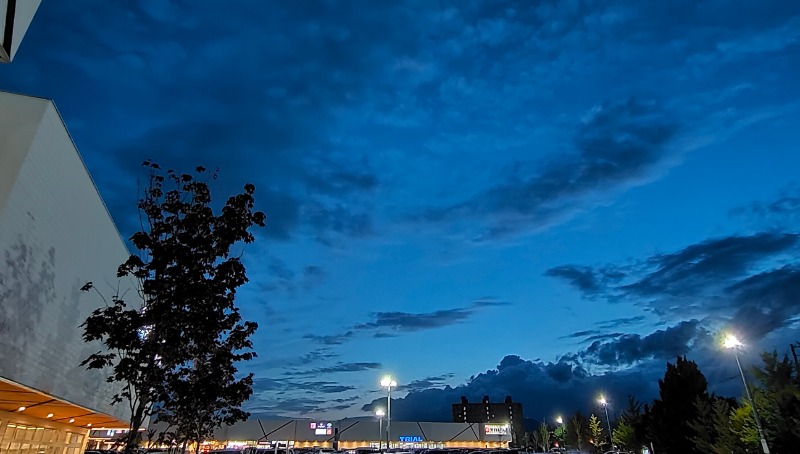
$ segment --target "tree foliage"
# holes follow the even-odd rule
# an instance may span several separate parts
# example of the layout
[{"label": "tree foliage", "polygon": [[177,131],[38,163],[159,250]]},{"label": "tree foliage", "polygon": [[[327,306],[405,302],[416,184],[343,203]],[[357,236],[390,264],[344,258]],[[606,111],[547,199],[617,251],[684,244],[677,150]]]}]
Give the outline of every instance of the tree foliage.
[{"label": "tree foliage", "polygon": [[612,442],[617,445],[629,451],[637,451],[645,444],[645,434],[643,410],[642,404],[632,396],[628,395],[627,406],[623,411],[618,422],[618,428],[612,435]]},{"label": "tree foliage", "polygon": [[693,453],[700,452],[691,440],[693,433],[689,425],[697,416],[697,411],[696,403],[698,399],[708,401],[707,381],[695,362],[688,360],[684,357],[678,357],[675,364],[668,363],[664,378],[659,381],[659,398],[654,401],[650,411],[647,431],[649,439],[653,442],[656,452],[668,452]]},{"label": "tree foliage", "polygon": [[545,452],[550,448],[550,430],[548,426],[544,421],[540,425],[538,430],[539,434],[539,441],[540,445]]},{"label": "tree foliage", "polygon": [[584,443],[588,438],[588,422],[586,417],[578,411],[576,411],[567,423],[566,444],[576,447],[582,451]]},{"label": "tree foliage", "polygon": [[763,421],[765,434],[771,448],[776,452],[787,452],[798,449],[800,445],[800,365],[796,360],[792,362],[785,354],[781,360],[776,352],[765,353],[761,355],[763,366],[754,370],[754,374],[761,386],[753,392],[756,408]]},{"label": "tree foliage", "polygon": [[620,421],[614,430],[612,436],[612,440],[613,444],[628,451],[636,451],[640,446],[636,440],[634,427],[630,425],[625,421]]},{"label": "tree foliage", "polygon": [[598,447],[603,444],[602,437],[603,439],[603,429],[602,424],[599,418],[595,415],[591,413],[588,424],[589,432],[591,437],[591,441]]},{"label": "tree foliage", "polygon": [[[252,375],[238,378],[235,363],[255,357],[249,337],[258,326],[252,322],[243,322],[235,303],[236,290],[247,281],[245,269],[235,248],[240,244],[253,242],[255,238],[251,230],[255,226],[264,226],[265,214],[254,210],[254,185],[246,184],[242,193],[228,198],[217,215],[213,212],[208,184],[197,177],[217,177],[199,166],[194,175],[163,172],[157,164],[145,161],[150,176],[137,204],[142,228],[129,239],[138,251],[118,268],[118,277],[133,277],[138,283],[138,300],[128,303],[119,295],[114,295],[107,306],[94,311],[82,325],[85,341],[101,341],[107,349],[89,356],[82,364],[91,369],[110,368],[109,382],[118,382],[122,389],[113,399],[114,404],[127,401],[131,412],[130,431],[125,443],[127,452],[134,449],[139,428],[148,416],[154,415],[171,425],[175,439],[197,441],[208,436],[214,427],[246,418],[247,414],[238,407],[251,395]],[[82,289],[92,289],[91,282]]]}]

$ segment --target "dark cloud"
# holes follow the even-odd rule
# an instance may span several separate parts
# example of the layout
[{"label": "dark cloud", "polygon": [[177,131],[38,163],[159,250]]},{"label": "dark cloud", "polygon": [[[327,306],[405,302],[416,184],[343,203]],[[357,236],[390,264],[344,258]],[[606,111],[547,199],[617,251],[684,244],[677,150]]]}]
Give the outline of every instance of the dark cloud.
[{"label": "dark cloud", "polygon": [[[730,324],[745,333],[754,341],[790,325],[800,314],[800,306],[794,297],[800,289],[800,267],[793,258],[798,246],[798,233],[763,232],[747,236],[735,235],[707,240],[687,246],[673,253],[657,254],[627,265],[606,265],[600,269],[624,270],[625,276],[616,284],[606,282],[603,286],[595,286],[592,290],[597,295],[611,301],[627,301],[648,308],[658,317],[668,322],[695,317],[707,318],[714,321],[710,328],[720,329]],[[670,355],[688,351],[681,339],[690,339],[701,334],[692,332],[700,327],[686,320],[678,326],[654,333],[658,341],[619,333],[619,327],[642,323],[645,319],[642,315],[631,318],[598,322],[597,329],[583,331],[567,336],[593,342],[593,355],[605,363],[628,363],[646,358],[659,345],[669,346],[667,351]],[[586,286],[579,282],[572,282],[576,289],[584,291]],[[586,267],[583,272],[594,275],[602,272]],[[673,343],[662,343],[660,338],[672,336]],[[561,273],[550,273],[554,276],[563,277]]]},{"label": "dark cloud", "polygon": [[595,275],[594,269],[588,266],[566,265],[562,265],[546,270],[545,275],[547,276],[560,278],[565,280],[584,294],[592,294],[600,290],[600,286]]},{"label": "dark cloud", "polygon": [[331,348],[324,347],[317,349],[313,350],[306,353],[300,357],[298,363],[301,365],[307,365],[322,361],[333,358],[339,356],[338,354],[332,352]]},{"label": "dark cloud", "polygon": [[642,315],[637,315],[639,316],[626,317],[608,320],[604,320],[596,323],[596,327],[603,329],[617,329],[625,327],[628,327],[639,324],[646,320],[646,317]]},{"label": "dark cloud", "polygon": [[326,204],[316,201],[310,201],[302,208],[302,217],[318,234],[317,239],[325,243],[329,241],[326,235],[330,232],[334,232],[356,237],[363,237],[372,234],[372,221],[370,217],[367,213],[355,213],[345,204],[335,204],[337,205]]},{"label": "dark cloud", "polygon": [[256,399],[251,399],[244,408],[251,413],[251,417],[281,417],[287,414],[307,414],[317,412],[324,409],[324,398],[292,397],[284,397],[279,399],[267,401]]},{"label": "dark cloud", "polygon": [[281,292],[290,296],[294,296],[299,292],[309,290],[325,281],[326,277],[325,271],[321,266],[315,265],[309,265],[297,270],[292,269],[284,260],[274,256],[250,258],[249,260],[261,271],[265,269],[266,275],[255,284],[260,291],[273,293],[276,292]]},{"label": "dark cloud", "polygon": [[575,265],[561,265],[549,269],[544,272],[544,276],[560,278],[581,292],[583,296],[589,298],[605,291],[612,285],[619,282],[626,275],[618,269],[610,267],[600,267],[594,268],[589,266]]},{"label": "dark cloud", "polygon": [[315,278],[319,277],[324,276],[324,270],[319,266],[314,265],[310,265],[303,268],[303,273],[305,277],[311,278]]},{"label": "dark cloud", "polygon": [[[537,230],[570,216],[601,196],[648,180],[659,167],[667,163],[670,151],[668,145],[677,132],[678,126],[658,102],[629,99],[596,105],[585,121],[580,124],[574,134],[576,153],[555,155],[543,165],[532,167],[526,164],[514,166],[510,175],[505,176],[502,182],[470,200],[444,209],[432,209],[425,217],[431,221],[450,220],[455,217],[488,217],[493,225],[487,235],[497,235],[516,230]],[[591,283],[584,274],[581,284]],[[570,277],[576,278],[575,270],[571,270]]]},{"label": "dark cloud", "polygon": [[750,236],[732,236],[709,240],[689,246],[675,253],[658,255],[649,258],[647,263],[655,269],[632,284],[621,287],[621,291],[644,296],[650,296],[658,294],[678,295],[695,293],[697,289],[707,287],[710,282],[724,282],[733,277],[738,277],[750,270],[752,266],[779,253],[788,251],[797,244],[798,235],[781,233],[762,233]]},{"label": "dark cloud", "polygon": [[[663,372],[663,365],[608,373],[601,375],[590,375],[581,366],[564,361],[548,363],[525,360],[514,354],[504,358],[496,368],[474,376],[466,384],[455,387],[448,386],[412,392],[403,398],[393,399],[392,407],[393,417],[403,420],[449,421],[451,413],[451,405],[460,402],[460,396],[466,396],[471,402],[478,402],[487,394],[492,401],[502,401],[507,395],[522,403],[526,415],[545,415],[564,414],[578,409],[585,410],[591,407],[599,390],[613,396],[637,395],[642,398],[653,397],[656,392],[656,377]],[[385,399],[378,398],[362,407],[363,411],[371,411],[376,407],[384,405]]]},{"label": "dark cloud", "polygon": [[469,306],[461,308],[439,310],[425,313],[387,312],[377,312],[372,314],[373,321],[355,325],[354,329],[361,330],[387,329],[391,332],[412,332],[439,328],[456,324],[462,323],[475,314],[479,308],[503,306],[510,304],[502,301],[483,299],[474,302]]},{"label": "dark cloud", "polygon": [[574,333],[560,337],[560,339],[581,338],[592,335],[598,333],[598,331],[596,330],[585,330],[581,331],[575,332]]},{"label": "dark cloud", "polygon": [[738,215],[753,215],[765,217],[782,216],[800,213],[800,196],[787,194],[769,202],[756,202],[731,210],[731,214]]},{"label": "dark cloud", "polygon": [[698,320],[682,321],[675,326],[656,331],[646,336],[635,334],[627,334],[617,337],[613,340],[596,340],[581,355],[582,359],[589,362],[606,366],[629,366],[644,360],[655,359],[669,360],[688,353],[695,342],[705,342],[708,338],[708,334]]},{"label": "dark cloud", "polygon": [[349,331],[341,334],[329,335],[320,335],[308,334],[303,336],[304,339],[308,339],[319,344],[328,345],[340,345],[353,337],[355,333],[353,331]]},{"label": "dark cloud", "polygon": [[483,309],[510,305],[509,303],[491,298],[483,298],[472,302],[469,306],[452,309],[447,309],[424,313],[388,312],[379,312],[370,314],[372,321],[356,324],[349,330],[341,333],[325,335],[315,334],[307,334],[302,337],[323,345],[339,345],[357,338],[358,334],[364,332],[371,332],[373,338],[387,338],[396,337],[400,334],[440,328],[465,322],[478,311]]},{"label": "dark cloud", "polygon": [[398,386],[397,390],[401,392],[416,392],[432,388],[439,388],[447,381],[453,379],[454,374],[442,374],[444,375],[426,377],[422,379],[414,380],[407,384],[402,384]]},{"label": "dark cloud", "polygon": [[316,376],[333,373],[352,372],[358,372],[379,369],[382,367],[382,363],[372,362],[361,362],[341,363],[341,362],[332,366],[315,368],[302,371],[290,372],[284,372],[284,376]]},{"label": "dark cloud", "polygon": [[405,332],[409,332],[439,328],[460,323],[466,320],[473,314],[471,310],[464,308],[455,308],[457,309],[438,310],[433,312],[423,313],[389,312],[380,312],[372,314],[374,321],[362,324],[356,325],[355,328],[361,330],[367,330],[385,328],[395,331]]},{"label": "dark cloud", "polygon": [[336,382],[326,381],[304,381],[282,378],[274,378],[256,377],[254,380],[254,389],[258,391],[292,391],[301,390],[308,393],[329,394],[335,394],[353,390],[356,387],[349,385],[344,385]]},{"label": "dark cloud", "polygon": [[800,189],[789,190],[784,191],[771,201],[758,201],[734,208],[730,212],[730,214],[744,220],[755,230],[790,231],[796,231],[799,224],[800,226]]},{"label": "dark cloud", "polygon": [[738,308],[732,319],[732,324],[745,336],[750,339],[759,339],[769,333],[788,326],[795,321],[800,314],[800,300],[797,296],[800,291],[800,264],[792,264],[753,275],[741,280],[727,289],[734,298],[734,307]]}]

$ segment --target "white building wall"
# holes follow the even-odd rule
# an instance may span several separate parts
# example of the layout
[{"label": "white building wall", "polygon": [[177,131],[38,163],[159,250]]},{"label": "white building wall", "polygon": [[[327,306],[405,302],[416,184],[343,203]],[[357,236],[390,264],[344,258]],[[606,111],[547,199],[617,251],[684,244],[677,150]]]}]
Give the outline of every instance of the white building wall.
[{"label": "white building wall", "polygon": [[[0,0],[0,61],[5,61],[9,62],[13,59],[26,32],[42,0]],[[14,6],[14,17],[11,44],[5,42],[5,37],[7,13],[12,2]],[[1,48],[8,48],[9,52]]]},{"label": "white building wall", "polygon": [[[104,304],[98,294],[78,291],[89,280],[105,295],[110,297],[118,286],[130,288],[130,281],[116,278],[116,268],[128,258],[128,253],[54,105],[47,100],[0,92],[0,376],[70,402],[126,420],[125,405],[109,406],[114,390],[105,380],[106,373],[86,370],[78,364],[89,355],[101,349],[100,345],[83,343],[80,325],[93,310]],[[135,299],[136,292],[128,292],[128,299]]]}]

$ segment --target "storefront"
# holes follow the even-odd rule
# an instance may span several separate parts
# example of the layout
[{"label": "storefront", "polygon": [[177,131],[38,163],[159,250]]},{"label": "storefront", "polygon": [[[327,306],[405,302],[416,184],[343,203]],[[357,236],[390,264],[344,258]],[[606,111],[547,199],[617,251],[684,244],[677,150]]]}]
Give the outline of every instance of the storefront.
[{"label": "storefront", "polygon": [[119,425],[123,423],[114,418],[56,398],[52,396],[26,387],[8,380],[0,378],[0,454],[81,454],[85,448],[91,426]]},{"label": "storefront", "polygon": [[[274,447],[313,448],[328,448],[342,450],[369,447],[377,448],[386,446],[385,422],[380,422],[374,418],[353,418],[336,421],[301,419],[250,420],[222,428],[215,433],[214,440],[208,444],[215,449],[227,448],[240,449],[250,447],[269,449]],[[470,423],[422,422],[392,421],[389,448],[417,449],[448,448],[507,448],[512,438],[507,425]]]}]

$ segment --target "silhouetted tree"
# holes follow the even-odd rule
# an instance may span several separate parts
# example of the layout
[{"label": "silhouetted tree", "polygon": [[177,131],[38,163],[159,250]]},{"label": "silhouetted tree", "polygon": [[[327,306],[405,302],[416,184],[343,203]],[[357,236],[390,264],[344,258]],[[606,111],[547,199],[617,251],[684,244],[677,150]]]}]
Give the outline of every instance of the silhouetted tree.
[{"label": "silhouetted tree", "polygon": [[696,404],[698,400],[710,400],[707,391],[707,381],[695,362],[687,360],[686,357],[678,357],[675,364],[668,363],[664,378],[659,381],[659,398],[655,400],[649,413],[647,431],[648,437],[653,443],[656,452],[696,454],[701,452],[690,438],[695,434],[688,423],[696,420],[698,410]]},{"label": "silhouetted tree", "polygon": [[739,434],[732,424],[732,414],[738,407],[735,400],[715,396],[710,399],[698,399],[695,404],[697,411],[696,418],[688,424],[694,432],[692,439],[700,452],[711,454],[742,454],[746,451]]},{"label": "silhouetted tree", "polygon": [[[247,415],[238,408],[251,393],[252,375],[236,380],[236,361],[252,359],[250,336],[257,327],[255,323],[242,321],[234,301],[237,288],[248,281],[239,253],[232,250],[237,244],[254,242],[251,227],[264,226],[265,214],[253,210],[255,186],[244,185],[244,192],[229,198],[216,216],[211,207],[211,194],[206,182],[197,180],[195,176],[167,171],[165,176],[157,164],[147,161],[143,165],[149,169],[149,182],[138,202],[142,229],[129,239],[140,254],[132,256],[118,268],[118,277],[130,276],[138,281],[139,300],[129,304],[119,295],[112,295],[111,304],[93,311],[83,324],[85,341],[100,340],[108,349],[94,354],[81,363],[91,369],[112,368],[108,382],[119,382],[123,389],[112,399],[114,404],[126,401],[131,411],[130,431],[125,441],[125,452],[132,452],[137,442],[138,430],[147,416],[155,414],[170,424],[184,440],[199,440],[221,423],[244,419]],[[205,168],[197,167],[196,176],[207,175]],[[82,290],[90,290],[93,284],[87,283]]]},{"label": "silhouetted tree", "polygon": [[615,439],[612,441],[617,444],[622,444],[627,449],[631,451],[637,451],[645,444],[645,433],[643,423],[643,408],[641,403],[634,397],[629,395],[628,398],[627,406],[620,416],[619,421],[620,426],[626,426],[619,434],[620,442]]},{"label": "silhouetted tree", "polygon": [[588,438],[588,419],[578,411],[576,411],[567,423],[566,444],[576,447],[580,450],[582,450],[585,442]]}]

